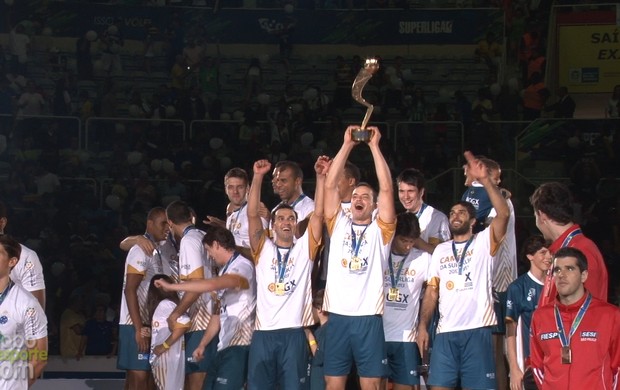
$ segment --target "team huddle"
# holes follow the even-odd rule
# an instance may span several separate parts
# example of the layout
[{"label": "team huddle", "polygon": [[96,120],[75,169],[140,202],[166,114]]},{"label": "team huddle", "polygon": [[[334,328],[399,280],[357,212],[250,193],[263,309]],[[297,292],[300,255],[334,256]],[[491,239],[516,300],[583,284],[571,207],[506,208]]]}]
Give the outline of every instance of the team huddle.
[{"label": "team huddle", "polygon": [[[518,279],[514,211],[508,191],[499,188],[501,168],[494,161],[465,152],[466,192],[446,215],[424,202],[425,177],[415,169],[404,170],[397,178],[398,197],[406,211],[397,215],[391,172],[379,148],[380,132],[371,126],[370,148],[379,190],[361,181],[359,169],[346,160],[356,144],[348,127],[340,150],[333,159],[320,155],[314,165],[316,183],[314,200],[302,192],[303,171],[294,162],[282,161],[273,166],[267,159],[254,162],[251,183],[245,170],[233,168],[224,177],[229,202],[226,221],[207,216],[205,232],[195,226],[196,215],[187,203],[180,201],[149,211],[145,235],[129,237],[120,244],[128,252],[120,317],[118,367],[127,371],[126,389],[268,389],[343,389],[354,366],[362,389],[380,389],[389,381],[394,390],[420,388],[421,378],[433,388],[495,389],[506,374],[504,355],[508,358],[511,388],[568,388],[567,383],[586,383],[595,388],[616,388],[620,363],[620,311],[607,303],[607,271],[598,250],[554,201],[562,198],[562,185],[542,185],[531,198],[542,235],[527,239],[524,249],[532,269]],[[262,184],[269,172],[280,203],[270,212],[261,201]],[[571,333],[551,329],[556,317]],[[590,367],[569,370],[583,363]],[[573,323],[576,311],[579,323]]]}]

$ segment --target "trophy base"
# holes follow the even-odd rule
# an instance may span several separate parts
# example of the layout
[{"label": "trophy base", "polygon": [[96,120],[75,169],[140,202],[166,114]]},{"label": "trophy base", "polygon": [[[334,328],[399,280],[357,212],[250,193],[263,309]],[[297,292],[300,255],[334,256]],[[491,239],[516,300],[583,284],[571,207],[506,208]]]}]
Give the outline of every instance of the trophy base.
[{"label": "trophy base", "polygon": [[358,142],[369,142],[371,134],[370,130],[364,129],[359,128],[352,131],[351,136],[353,141]]}]

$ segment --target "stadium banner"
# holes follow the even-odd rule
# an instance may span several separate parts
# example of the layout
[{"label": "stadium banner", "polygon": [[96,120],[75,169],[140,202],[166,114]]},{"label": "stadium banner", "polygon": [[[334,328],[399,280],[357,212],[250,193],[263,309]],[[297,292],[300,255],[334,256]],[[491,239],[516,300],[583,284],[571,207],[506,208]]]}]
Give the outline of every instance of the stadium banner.
[{"label": "stadium banner", "polygon": [[[178,16],[181,22],[181,28],[186,35],[198,31],[210,41],[217,39],[223,44],[277,44],[284,26],[293,26],[287,33],[292,44],[406,45],[429,44],[472,45],[483,39],[487,31],[494,31],[498,37],[503,30],[503,11],[496,9],[437,9],[350,11],[319,10],[313,11],[301,10],[288,13],[281,9],[222,9],[214,14],[212,9],[191,8],[123,6],[121,17],[118,6],[49,1],[39,7],[39,13],[45,14],[45,25],[50,28],[54,37],[77,37],[92,29],[100,34],[110,25],[116,23],[124,39],[144,40],[150,24],[161,33],[159,38],[164,40],[164,33],[171,23],[173,16]],[[14,14],[13,20],[24,20]],[[32,4],[34,0],[22,0]],[[2,31],[8,31],[5,25]]]},{"label": "stadium banner", "polygon": [[567,86],[571,93],[610,93],[614,85],[620,84],[620,28],[612,24],[598,25],[559,26],[559,85]]}]

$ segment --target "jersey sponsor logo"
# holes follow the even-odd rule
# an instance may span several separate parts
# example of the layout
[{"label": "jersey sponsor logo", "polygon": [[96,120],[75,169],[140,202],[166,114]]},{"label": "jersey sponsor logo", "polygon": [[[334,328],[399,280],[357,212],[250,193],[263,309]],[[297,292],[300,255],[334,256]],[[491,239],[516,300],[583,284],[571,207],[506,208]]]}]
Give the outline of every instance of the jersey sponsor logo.
[{"label": "jersey sponsor logo", "polygon": [[386,301],[390,302],[394,302],[404,304],[408,304],[408,300],[409,296],[410,295],[406,294],[399,293],[397,298],[395,299],[390,299],[390,294],[388,293],[386,293]]},{"label": "jersey sponsor logo", "polygon": [[529,288],[528,294],[527,297],[527,301],[532,301],[532,299],[534,299],[536,295],[536,289],[534,288]]},{"label": "jersey sponsor logo", "polygon": [[512,309],[513,305],[512,301],[511,300],[507,300],[506,305],[508,310]]},{"label": "jersey sponsor logo", "polygon": [[594,331],[582,331],[580,335],[581,337],[581,341],[591,341],[596,342],[598,339],[598,332]]},{"label": "jersey sponsor logo", "polygon": [[0,317],[0,325],[3,325],[7,323],[8,321],[8,317],[5,315],[4,315]]},{"label": "jersey sponsor logo", "polygon": [[[468,196],[467,198],[466,196],[466,201],[472,204],[476,210],[478,210],[480,202],[481,201],[477,198],[473,198]],[[472,195],[474,191],[471,191]]]},{"label": "jersey sponsor logo", "polygon": [[559,334],[556,330],[556,332],[552,332],[542,333],[540,336],[540,340],[544,341],[545,340],[550,340],[559,338]]},{"label": "jersey sponsor logo", "polygon": [[[285,294],[289,294],[293,292],[296,288],[297,284],[295,280],[290,280],[288,281],[283,283],[284,285],[284,290]],[[276,283],[272,283],[274,282],[268,284],[267,288],[269,292],[275,293],[276,291]]]}]

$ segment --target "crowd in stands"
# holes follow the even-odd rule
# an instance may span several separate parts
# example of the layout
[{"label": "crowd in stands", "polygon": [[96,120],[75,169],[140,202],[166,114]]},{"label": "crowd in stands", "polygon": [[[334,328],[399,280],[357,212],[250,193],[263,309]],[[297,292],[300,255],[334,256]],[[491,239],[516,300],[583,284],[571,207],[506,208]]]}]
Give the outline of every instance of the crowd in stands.
[{"label": "crowd in stands", "polygon": [[[50,45],[44,50],[32,50],[46,26],[21,23],[16,19],[0,49],[0,198],[8,207],[11,223],[8,231],[38,253],[45,271],[51,352],[77,359],[84,354],[113,355],[118,315],[125,254],[118,245],[125,236],[144,233],[146,211],[182,198],[194,206],[199,216],[223,215],[227,203],[222,178],[231,167],[249,168],[254,161],[265,157],[271,164],[294,159],[308,177],[312,177],[316,157],[337,153],[346,124],[360,122],[365,111],[351,99],[351,84],[364,62],[359,56],[330,58],[322,79],[308,84],[294,73],[317,67],[316,59],[291,54],[292,46],[280,48],[281,59],[264,56],[242,60],[223,57],[218,44],[200,27],[181,26],[173,14],[169,26],[146,26],[142,53],[126,55],[121,25],[112,25],[101,31],[90,30],[75,38],[75,52],[61,52]],[[538,27],[547,14],[515,1],[509,11],[507,36],[487,35],[468,60],[472,67],[487,66],[476,90],[453,90],[425,84],[426,75],[412,72],[415,58],[380,58],[381,69],[368,83],[366,99],[376,106],[372,119],[385,134],[380,147],[392,172],[418,167],[430,178],[457,166],[462,147],[498,159],[515,153],[514,136],[537,118],[572,118],[576,107],[566,87],[552,92],[544,85],[546,31]],[[585,131],[574,124],[561,147],[570,147],[571,155],[564,172],[572,184],[584,231],[598,243],[610,270],[620,264],[618,161],[618,127],[587,143],[581,136]],[[410,1],[328,1],[295,3],[297,8],[405,8]],[[213,1],[126,1],[106,2],[125,5],[161,5],[216,6]],[[610,118],[618,118],[620,87],[616,86],[607,107],[600,109]],[[350,156],[367,178],[374,168],[366,156],[354,154]],[[500,78],[503,55],[518,71],[506,81]],[[388,135],[397,122],[409,122],[395,143]],[[456,1],[461,5],[496,6],[494,1]],[[283,7],[289,2],[256,1],[258,7]],[[268,190],[262,196],[269,207],[278,202]],[[231,62],[246,70],[241,75],[228,72]],[[60,342],[63,334],[74,343],[64,350]],[[285,74],[278,85],[271,84],[273,73]],[[207,55],[207,45],[218,46],[216,55]],[[464,132],[465,145],[460,144],[460,125]],[[613,295],[619,300],[620,288]],[[592,154],[603,149],[607,154]]]}]

